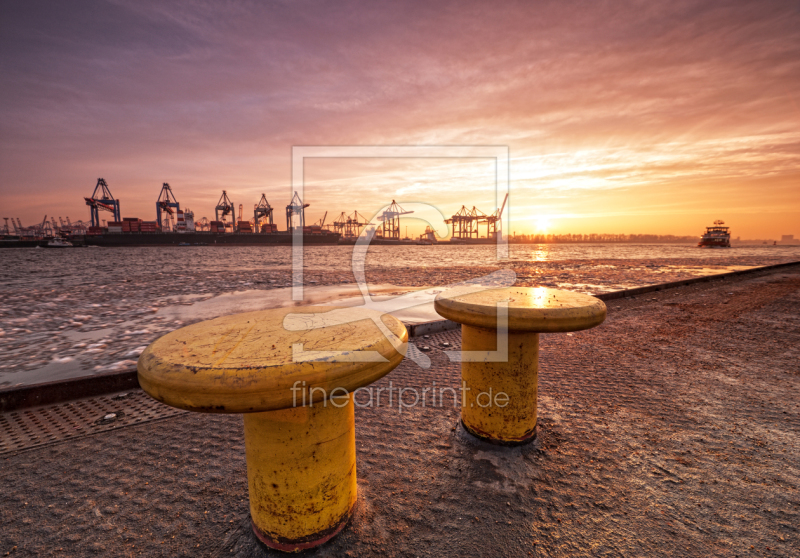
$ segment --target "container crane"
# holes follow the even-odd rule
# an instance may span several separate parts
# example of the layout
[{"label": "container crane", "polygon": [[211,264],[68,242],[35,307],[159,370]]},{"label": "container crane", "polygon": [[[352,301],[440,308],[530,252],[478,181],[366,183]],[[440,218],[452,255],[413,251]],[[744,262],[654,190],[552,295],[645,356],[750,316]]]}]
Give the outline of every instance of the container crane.
[{"label": "container crane", "polygon": [[120,201],[114,199],[110,191],[106,182],[103,178],[99,178],[93,193],[91,197],[84,198],[86,205],[90,207],[91,222],[93,227],[100,227],[100,222],[99,211],[107,211],[112,213],[114,217],[114,221],[120,221]]},{"label": "container crane", "polygon": [[468,222],[469,227],[468,234],[471,239],[473,234],[476,239],[480,237],[479,231],[481,223],[486,221],[488,217],[485,213],[473,206],[473,207],[470,213],[471,221]]},{"label": "container crane", "polygon": [[37,230],[38,234],[43,237],[53,237],[55,234],[55,229],[51,225],[50,221],[47,220],[47,215],[45,215],[41,224],[38,225]]},{"label": "container crane", "polygon": [[72,232],[78,232],[82,234],[86,233],[87,226],[85,222],[78,220],[74,225],[70,224]]},{"label": "container crane", "polygon": [[470,219],[469,211],[463,204],[461,209],[452,215],[450,219],[446,219],[445,223],[452,226],[452,238],[464,238],[466,235],[467,223]]},{"label": "container crane", "polygon": [[383,240],[384,239],[400,240],[400,216],[413,213],[413,211],[407,211],[397,204],[395,200],[392,200],[392,202],[388,208],[383,212],[379,218],[383,223],[381,231]]},{"label": "container crane", "polygon": [[223,190],[222,195],[215,208],[215,213],[216,221],[224,221],[225,217],[230,214],[232,223],[235,219],[235,208],[232,201],[229,199],[225,190]]},{"label": "container crane", "polygon": [[335,232],[339,233],[343,237],[345,236],[343,232],[346,226],[347,216],[345,212],[341,212],[341,213],[333,222],[329,227]]},{"label": "container crane", "polygon": [[[5,217],[3,218],[5,222],[2,232],[3,235],[6,236],[10,235],[10,230],[8,224],[9,217]],[[12,220],[12,224],[13,226],[13,222]]]},{"label": "container crane", "polygon": [[307,203],[304,205],[297,192],[295,192],[290,204],[286,206],[287,231],[291,231],[293,228],[292,223],[295,216],[299,217],[299,226],[301,229],[305,226],[304,213],[305,208],[311,205]]},{"label": "container crane", "polygon": [[370,224],[368,219],[358,213],[358,211],[354,211],[354,213],[348,217],[345,223],[344,234],[345,237],[359,237],[361,230],[361,228],[369,224]]},{"label": "container crane", "polygon": [[156,203],[157,222],[161,224],[163,222],[162,217],[162,211],[166,214],[163,218],[168,219],[174,215],[175,211],[180,210],[180,205],[173,193],[169,184],[164,182]]},{"label": "container crane", "polygon": [[449,219],[445,220],[445,224],[452,224],[452,237],[461,239],[479,238],[479,226],[482,221],[486,221],[489,216],[474,207],[469,211],[463,204],[461,209]]},{"label": "container crane", "polygon": [[254,205],[254,215],[255,225],[257,228],[262,224],[260,219],[267,219],[269,224],[273,225],[273,209],[262,192],[262,196],[258,204]]}]

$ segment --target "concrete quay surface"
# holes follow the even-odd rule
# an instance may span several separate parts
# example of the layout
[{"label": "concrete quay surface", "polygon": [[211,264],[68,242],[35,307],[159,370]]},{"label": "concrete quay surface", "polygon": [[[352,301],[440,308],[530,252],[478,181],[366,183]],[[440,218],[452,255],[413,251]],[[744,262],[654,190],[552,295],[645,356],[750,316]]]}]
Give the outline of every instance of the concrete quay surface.
[{"label": "concrete quay surface", "polygon": [[[353,521],[336,539],[309,554],[321,556],[797,556],[800,519],[800,266],[608,301],[608,320],[598,328],[566,335],[541,335],[538,441],[522,448],[504,448],[473,442],[458,426],[459,411],[448,392],[435,404],[397,407],[397,388],[459,387],[459,364],[450,362],[443,351],[461,347],[458,331],[439,332],[425,340],[432,367],[423,370],[408,359],[374,387],[395,388],[394,406],[368,406],[364,397],[356,410],[359,498]],[[168,411],[163,417],[151,409],[139,422],[102,423],[103,414],[92,418],[99,429],[65,429],[46,444],[0,455],[0,556],[282,556],[257,545],[250,529],[241,417]],[[50,417],[67,416],[63,404],[1,415],[0,423],[25,422],[28,437]],[[146,396],[137,391],[124,398],[79,403],[86,409],[112,409],[134,418]]]}]

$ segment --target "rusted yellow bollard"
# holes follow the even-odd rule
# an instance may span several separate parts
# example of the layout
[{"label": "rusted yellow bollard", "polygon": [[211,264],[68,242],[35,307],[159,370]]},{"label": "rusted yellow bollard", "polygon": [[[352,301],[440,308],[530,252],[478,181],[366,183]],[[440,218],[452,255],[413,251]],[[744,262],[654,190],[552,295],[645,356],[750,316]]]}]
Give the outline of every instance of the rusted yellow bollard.
[{"label": "rusted yellow bollard", "polygon": [[[493,443],[512,445],[528,443],[536,437],[539,333],[567,332],[591,328],[602,323],[606,315],[605,303],[588,295],[546,288],[511,287],[474,292],[455,289],[441,293],[435,300],[435,310],[444,317],[462,324],[462,405],[461,418],[464,428],[473,435]],[[503,314],[507,315],[507,348],[503,340]]]},{"label": "rusted yellow bollard", "polygon": [[347,524],[357,497],[353,391],[384,376],[403,360],[408,335],[402,323],[388,314],[356,308],[294,307],[227,316],[181,328],[155,341],[141,355],[138,365],[140,386],[155,399],[178,408],[201,412],[243,413],[251,516],[254,532],[265,545],[284,551],[298,551],[320,545],[334,536]]}]

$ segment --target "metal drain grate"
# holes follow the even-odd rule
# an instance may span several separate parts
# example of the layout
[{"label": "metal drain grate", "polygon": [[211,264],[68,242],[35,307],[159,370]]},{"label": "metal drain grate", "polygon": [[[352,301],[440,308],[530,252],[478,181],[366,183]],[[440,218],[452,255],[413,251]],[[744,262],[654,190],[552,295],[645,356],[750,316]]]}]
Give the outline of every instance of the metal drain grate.
[{"label": "metal drain grate", "polygon": [[[187,412],[157,402],[138,388],[128,392],[100,396],[52,405],[13,411],[0,414],[0,456],[22,450],[41,446],[68,439],[177,415]],[[418,347],[427,346],[441,350],[461,350],[461,333],[459,329],[432,334],[426,339],[422,337],[414,338],[413,342]],[[443,346],[446,341],[450,346]]]},{"label": "metal drain grate", "polygon": [[36,447],[63,440],[181,414],[186,412],[157,402],[140,389],[128,392],[113,394],[48,406],[19,410],[0,414],[0,455]]}]

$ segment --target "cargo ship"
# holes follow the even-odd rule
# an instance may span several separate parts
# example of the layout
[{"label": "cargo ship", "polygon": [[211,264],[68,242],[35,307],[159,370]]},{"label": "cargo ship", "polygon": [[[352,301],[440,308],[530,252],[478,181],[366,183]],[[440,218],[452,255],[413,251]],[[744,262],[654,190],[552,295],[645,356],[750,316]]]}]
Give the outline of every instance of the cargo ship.
[{"label": "cargo ship", "polygon": [[730,248],[730,234],[729,229],[722,220],[716,220],[713,226],[706,228],[706,232],[702,236],[700,242],[698,243],[698,247],[720,248]]}]

